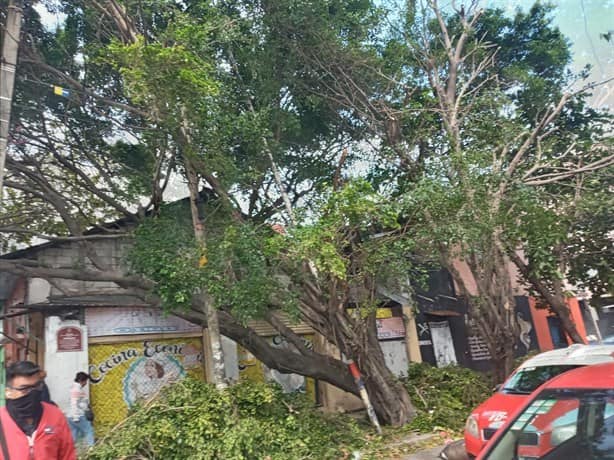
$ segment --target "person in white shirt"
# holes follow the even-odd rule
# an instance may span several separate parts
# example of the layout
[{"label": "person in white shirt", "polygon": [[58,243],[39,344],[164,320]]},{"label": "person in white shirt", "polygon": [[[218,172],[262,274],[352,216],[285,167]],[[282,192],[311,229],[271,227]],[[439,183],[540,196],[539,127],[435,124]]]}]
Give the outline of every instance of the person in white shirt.
[{"label": "person in white shirt", "polygon": [[89,380],[89,375],[84,372],[78,372],[70,391],[70,412],[68,419],[74,441],[76,445],[82,437],[88,447],[94,445],[94,433],[92,423],[85,414],[90,411],[88,391],[86,386]]}]

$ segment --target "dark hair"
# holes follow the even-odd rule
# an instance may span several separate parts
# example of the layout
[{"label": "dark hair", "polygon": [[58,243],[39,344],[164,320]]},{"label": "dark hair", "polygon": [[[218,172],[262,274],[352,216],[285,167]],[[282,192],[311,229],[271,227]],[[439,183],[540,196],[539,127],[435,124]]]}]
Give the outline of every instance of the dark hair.
[{"label": "dark hair", "polygon": [[162,378],[163,377],[165,373],[164,368],[161,364],[156,361],[154,361],[155,363],[157,373],[157,377],[160,378]]},{"label": "dark hair", "polygon": [[156,371],[157,378],[162,378],[165,374],[164,368],[160,363],[153,359],[149,359],[146,363],[146,364],[151,362],[152,363],[154,364]]},{"label": "dark hair", "polygon": [[11,382],[15,377],[23,376],[24,377],[30,377],[36,375],[40,372],[40,368],[34,363],[30,361],[19,361],[12,364],[7,368],[6,373],[6,378],[7,382]]},{"label": "dark hair", "polygon": [[90,377],[87,373],[83,372],[78,372],[75,377],[74,382],[80,383],[84,381],[88,381],[90,378]]}]

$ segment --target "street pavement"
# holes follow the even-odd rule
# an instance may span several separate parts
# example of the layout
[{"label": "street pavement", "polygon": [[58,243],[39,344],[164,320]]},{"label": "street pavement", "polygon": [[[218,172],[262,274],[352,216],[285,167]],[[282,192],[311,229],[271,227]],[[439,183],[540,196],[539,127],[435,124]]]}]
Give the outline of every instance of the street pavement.
[{"label": "street pavement", "polygon": [[[409,454],[402,459],[404,460],[434,460],[443,458],[449,460],[469,460],[465,450],[464,439],[459,439],[447,444],[440,445],[432,448],[422,450],[413,454]],[[445,455],[441,455],[445,446]]]},{"label": "street pavement", "polygon": [[444,446],[438,446],[433,448],[422,451],[416,453],[410,454],[402,458],[402,460],[440,460],[438,456]]}]

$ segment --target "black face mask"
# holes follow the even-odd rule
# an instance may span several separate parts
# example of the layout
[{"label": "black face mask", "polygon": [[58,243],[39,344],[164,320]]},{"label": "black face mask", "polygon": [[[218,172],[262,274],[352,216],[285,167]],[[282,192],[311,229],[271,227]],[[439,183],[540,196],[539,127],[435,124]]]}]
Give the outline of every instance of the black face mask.
[{"label": "black face mask", "polygon": [[6,399],[6,408],[12,418],[24,433],[29,436],[36,430],[42,416],[43,408],[41,401],[41,390],[32,390],[29,394],[17,399]]}]

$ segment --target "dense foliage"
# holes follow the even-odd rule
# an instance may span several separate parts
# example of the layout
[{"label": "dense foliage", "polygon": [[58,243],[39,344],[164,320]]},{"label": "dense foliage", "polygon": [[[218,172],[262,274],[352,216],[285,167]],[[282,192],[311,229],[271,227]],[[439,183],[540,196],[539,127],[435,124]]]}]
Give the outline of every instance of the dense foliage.
[{"label": "dense foliage", "polygon": [[471,410],[489,397],[492,393],[488,380],[484,375],[466,368],[451,366],[439,368],[424,363],[418,364],[410,364],[408,375],[404,383],[410,394],[417,410],[417,415],[411,423],[412,427],[420,431],[428,432],[438,429],[461,431]]},{"label": "dense foliage", "polygon": [[[278,318],[279,309],[289,310],[360,366],[379,418],[385,423],[403,425],[414,416],[410,398],[386,366],[376,335],[374,308],[352,317],[344,307],[350,304],[377,305],[384,290],[399,292],[416,279],[409,256],[435,262],[450,272],[467,305],[475,332],[484,338],[501,378],[511,370],[519,328],[513,310],[514,294],[510,263],[517,267],[523,281],[550,305],[573,341],[582,341],[566,306],[566,276],[599,292],[611,291],[611,173],[614,162],[610,117],[587,107],[587,91],[571,92],[575,77],[567,71],[571,60],[569,43],[552,22],[552,6],[539,2],[526,12],[507,13],[471,2],[460,9],[433,1],[384,2],[369,0],[181,0],[46,1],[34,3],[64,15],[57,28],[47,29],[31,2],[25,8],[0,231],[12,242],[32,242],[34,237],[78,244],[81,259],[63,267],[45,266],[42,261],[0,260],[0,268],[24,276],[51,280],[76,279],[89,291],[91,282],[113,283],[122,294],[131,294],[153,306],[180,311],[185,318],[210,329],[216,376],[222,367],[217,328],[273,368],[303,373],[351,392],[356,388],[344,362],[301,346],[301,339]],[[127,275],[121,266],[107,266],[100,241],[117,238],[136,240]],[[267,322],[297,348],[295,352],[273,348],[245,324],[255,316]],[[166,201],[184,195],[187,181],[193,233],[165,213]],[[470,279],[462,275],[457,263],[465,263]],[[284,236],[272,234],[274,224],[283,230]]]},{"label": "dense foliage", "polygon": [[227,459],[296,459],[300,458],[331,459],[342,458],[361,444],[360,431],[355,423],[349,418],[322,414],[301,396],[284,395],[277,386],[244,382],[221,392],[211,385],[189,378],[164,390],[159,398],[134,410],[124,422],[109,432],[86,456],[86,460],[142,459],[162,458],[166,460]]},{"label": "dense foliage", "polygon": [[[161,300],[166,312],[189,309],[193,302],[195,286],[207,286],[207,293],[213,297],[216,304],[229,310],[242,321],[262,317],[269,304],[272,295],[279,290],[278,283],[268,262],[276,250],[274,245],[268,243],[268,239],[274,240],[274,232],[267,226],[256,226],[249,223],[237,224],[214,214],[217,203],[206,203],[207,214],[212,214],[206,221],[212,228],[207,234],[207,246],[203,247],[197,243],[192,232],[187,199],[171,205],[164,206],[158,215],[146,219],[134,232],[134,243],[128,254],[128,263],[132,270],[156,282],[154,292]],[[289,310],[292,304],[290,296],[286,295],[284,304]],[[172,235],[172,238],[160,238],[160,235]]]}]

